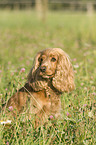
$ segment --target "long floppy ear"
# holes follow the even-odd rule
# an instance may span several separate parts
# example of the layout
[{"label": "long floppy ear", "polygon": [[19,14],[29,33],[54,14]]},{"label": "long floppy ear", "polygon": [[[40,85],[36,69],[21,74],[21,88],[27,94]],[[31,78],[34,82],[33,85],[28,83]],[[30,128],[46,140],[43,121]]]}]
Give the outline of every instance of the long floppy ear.
[{"label": "long floppy ear", "polygon": [[36,91],[39,91],[45,88],[46,88],[46,87],[48,83],[47,84],[46,80],[39,76],[39,68],[40,64],[39,60],[41,56],[42,52],[43,51],[39,52],[36,56],[34,60],[33,66],[29,73],[27,79],[28,77],[28,82],[32,88]]},{"label": "long floppy ear", "polygon": [[60,52],[59,56],[56,72],[52,82],[54,87],[59,91],[62,92],[69,92],[75,89],[74,78],[73,70],[72,65],[70,61],[69,57],[65,52],[61,54]]},{"label": "long floppy ear", "polygon": [[39,66],[39,60],[41,53],[40,51],[36,56],[34,60],[33,66],[30,71],[27,77],[29,82],[33,79],[34,79],[35,75],[35,72]]}]

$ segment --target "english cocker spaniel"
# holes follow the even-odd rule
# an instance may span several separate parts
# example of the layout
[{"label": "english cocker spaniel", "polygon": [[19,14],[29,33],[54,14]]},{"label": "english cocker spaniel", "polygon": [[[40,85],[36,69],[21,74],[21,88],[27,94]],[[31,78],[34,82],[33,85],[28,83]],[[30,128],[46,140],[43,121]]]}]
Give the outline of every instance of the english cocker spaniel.
[{"label": "english cocker spaniel", "polygon": [[32,118],[32,114],[35,114],[35,126],[38,126],[38,123],[43,123],[49,116],[53,116],[57,119],[60,115],[61,103],[60,99],[60,95],[64,92],[69,92],[75,89],[74,80],[74,76],[71,62],[70,61],[69,57],[62,49],[58,48],[49,48],[42,51],[41,51],[36,55],[33,66],[28,75],[28,79],[24,86],[16,93],[10,98],[6,105],[7,108],[14,108],[10,110],[12,111],[11,112],[15,117],[17,113],[18,114],[22,113],[25,111],[27,112],[29,120],[30,119]]}]

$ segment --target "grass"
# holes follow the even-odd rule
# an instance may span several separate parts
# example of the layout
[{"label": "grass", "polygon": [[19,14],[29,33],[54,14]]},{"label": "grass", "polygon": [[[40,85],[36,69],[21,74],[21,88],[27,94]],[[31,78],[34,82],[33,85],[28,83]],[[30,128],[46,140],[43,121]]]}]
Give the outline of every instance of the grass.
[{"label": "grass", "polygon": [[[24,125],[20,122],[21,118],[14,121],[12,125],[15,129],[5,128],[0,124],[0,145],[6,144],[19,145],[25,145],[30,144],[39,145],[51,145],[55,144],[64,145],[76,145],[95,145],[96,141],[95,130],[95,125],[96,117],[95,119],[96,111],[95,113],[96,101],[96,14],[89,16],[85,13],[81,13],[55,12],[49,12],[46,22],[44,23],[37,19],[35,11],[0,11],[0,108],[2,103],[6,102],[15,92],[19,88],[24,85],[28,73],[32,65],[34,57],[38,51],[44,49],[48,47],[61,47],[64,51],[68,53],[72,60],[72,63],[74,68],[76,89],[72,92],[68,94],[64,93],[61,97],[62,103],[62,111],[61,109],[62,118],[55,123],[55,121],[49,121],[46,129],[42,126],[37,130],[35,130],[32,124],[33,119],[27,121]],[[0,114],[0,120],[4,120],[4,115]],[[21,73],[20,70],[25,67],[25,72]],[[22,85],[19,84],[21,81]]]}]

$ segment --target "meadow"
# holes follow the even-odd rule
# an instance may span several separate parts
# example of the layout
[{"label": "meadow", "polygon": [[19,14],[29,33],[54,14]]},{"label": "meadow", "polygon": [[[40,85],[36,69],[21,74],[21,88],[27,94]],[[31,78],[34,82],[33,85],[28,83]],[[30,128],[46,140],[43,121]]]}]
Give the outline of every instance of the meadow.
[{"label": "meadow", "polygon": [[[95,12],[91,17],[85,13],[65,12],[49,12],[47,16],[46,22],[44,23],[37,18],[35,11],[0,11],[0,109],[2,104],[6,102],[19,88],[23,86],[26,81],[27,75],[33,63],[33,60],[37,52],[46,48],[51,47],[58,47],[63,49],[70,56],[73,66],[74,70],[75,80],[76,89],[72,92],[68,94],[66,93],[62,94],[61,98],[62,104],[62,111],[61,109],[62,119],[58,120],[49,120],[47,127],[41,126],[36,130],[34,128],[30,119],[23,125],[21,122],[20,117],[17,121],[15,118],[11,127],[5,129],[4,125],[0,125],[0,145],[6,144],[9,145],[52,145],[56,144],[61,145],[95,145],[96,141],[96,104],[96,16]],[[5,120],[5,117],[1,110],[0,120]],[[22,68],[26,69],[25,71],[21,72]]]}]

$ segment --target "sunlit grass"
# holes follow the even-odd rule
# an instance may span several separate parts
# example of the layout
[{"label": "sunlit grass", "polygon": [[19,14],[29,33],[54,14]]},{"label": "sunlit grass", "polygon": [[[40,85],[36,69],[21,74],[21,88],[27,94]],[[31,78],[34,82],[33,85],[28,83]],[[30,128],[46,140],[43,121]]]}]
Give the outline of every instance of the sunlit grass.
[{"label": "sunlit grass", "polygon": [[[62,118],[56,122],[55,121],[50,121],[45,129],[42,125],[40,129],[35,130],[32,124],[34,119],[26,121],[23,125],[21,121],[22,117],[17,120],[14,120],[12,128],[5,129],[4,126],[0,125],[0,144],[8,143],[11,144],[26,144],[41,144],[74,144],[95,145],[95,125],[96,89],[96,13],[91,17],[83,13],[78,13],[50,12],[48,14],[46,22],[44,23],[37,19],[35,11],[0,11],[0,106],[8,100],[16,90],[23,86],[26,80],[27,75],[29,71],[32,66],[33,60],[37,52],[48,47],[60,47],[69,54],[71,58],[75,74],[75,80],[76,88],[73,92],[68,94],[64,94],[61,96],[62,104],[62,111],[61,109]],[[3,121],[4,117],[0,115],[0,117]],[[23,72],[21,71],[23,68]]]}]

